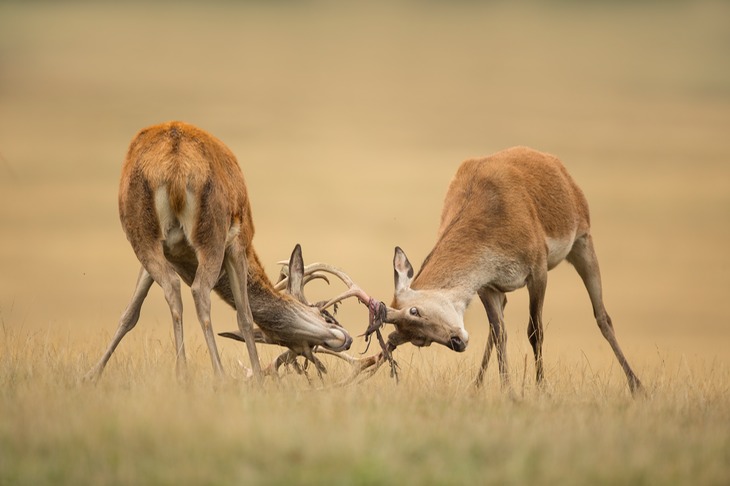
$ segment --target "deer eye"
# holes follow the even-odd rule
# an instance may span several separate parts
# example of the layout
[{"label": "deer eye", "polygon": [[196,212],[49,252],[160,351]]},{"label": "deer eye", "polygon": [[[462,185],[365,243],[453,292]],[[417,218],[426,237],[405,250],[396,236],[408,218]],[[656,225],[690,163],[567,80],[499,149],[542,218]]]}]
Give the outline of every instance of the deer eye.
[{"label": "deer eye", "polygon": [[420,314],[417,308],[415,307],[411,307],[409,310],[409,314],[412,316],[416,317],[420,317]]}]

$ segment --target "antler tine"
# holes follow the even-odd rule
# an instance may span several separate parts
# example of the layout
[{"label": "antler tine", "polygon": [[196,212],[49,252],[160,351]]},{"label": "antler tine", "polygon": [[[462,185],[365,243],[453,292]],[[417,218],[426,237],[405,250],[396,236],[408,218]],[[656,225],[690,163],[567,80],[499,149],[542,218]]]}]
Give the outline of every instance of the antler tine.
[{"label": "antler tine", "polygon": [[[347,290],[318,307],[321,309],[326,309],[335,304],[349,297],[357,297],[359,301],[367,305],[370,301],[370,296],[351,279],[345,272],[340,269],[325,263],[316,262],[304,267],[304,276],[310,278],[306,282],[314,278],[323,278],[329,282],[325,277],[315,272],[323,272],[331,274],[340,279],[348,288]],[[285,288],[288,280],[288,262],[280,260],[279,264],[283,265],[281,273],[286,276],[281,279],[275,286],[276,290],[281,290]]]},{"label": "antler tine", "polygon": [[[280,291],[286,288],[288,282],[289,274],[288,261],[279,261],[278,264],[282,266],[279,276],[279,279],[274,286],[275,290]],[[304,267],[303,277],[304,275],[304,285],[315,279],[323,279],[329,284],[329,280],[326,276],[316,273],[317,269],[312,267],[315,265],[323,265],[316,263]]]},{"label": "antler tine", "polygon": [[346,286],[351,287],[355,285],[351,278],[345,272],[338,268],[328,264],[320,262],[316,262],[306,266],[304,270],[305,275],[320,271],[324,272],[329,273],[338,277]]},{"label": "antler tine", "polygon": [[[352,280],[345,272],[340,269],[325,263],[317,262],[305,266],[303,274],[306,276],[319,271],[323,271],[336,276],[342,280],[348,287],[354,285]],[[282,266],[281,272],[288,278],[288,261],[283,260],[276,263]]]},{"label": "antler tine", "polygon": [[275,290],[280,291],[285,289],[288,281],[289,273],[288,261],[280,261],[276,263],[282,266],[279,275],[278,280],[274,286]]},{"label": "antler tine", "polygon": [[340,269],[324,263],[314,263],[305,267],[305,273],[323,272],[331,274],[340,279],[349,289],[320,306],[320,309],[325,309],[349,297],[357,297],[360,302],[368,305],[371,299],[370,296],[349,277],[345,272]]},{"label": "antler tine", "polygon": [[366,305],[370,302],[370,298],[363,290],[356,286],[355,286],[334,297],[328,301],[323,304],[318,305],[319,309],[322,310],[326,309],[350,297],[357,297],[360,302]]},{"label": "antler tine", "polygon": [[335,352],[322,347],[318,347],[314,349],[318,353],[331,355],[341,359],[347,362],[351,366],[352,370],[349,376],[335,385],[333,387],[344,387],[356,382],[362,382],[373,376],[387,360],[382,352],[376,355],[369,356],[364,358],[355,358],[344,352]]},{"label": "antler tine", "polygon": [[[314,273],[305,275],[303,281],[303,285],[308,284],[311,280],[321,279],[330,284],[329,280],[326,276],[321,274]],[[280,291],[284,290],[287,286],[288,280],[288,276],[280,275],[280,279],[274,286],[275,290]]]},{"label": "antler tine", "polygon": [[[350,365],[351,371],[348,377],[331,386],[331,388],[345,387],[356,382],[362,382],[373,376],[387,360],[382,353],[363,358],[355,358],[344,352],[335,352],[317,345],[312,349],[304,350],[301,354],[292,350],[287,350],[278,356],[263,372],[264,376],[279,377],[279,369],[283,366],[287,368],[293,368],[296,373],[304,375],[309,380],[306,372],[307,362],[313,362],[320,379],[324,379],[322,374],[327,372],[324,363],[316,357],[314,353],[331,355],[343,360]],[[299,364],[297,360],[299,356],[304,357],[305,361],[304,365]]]}]

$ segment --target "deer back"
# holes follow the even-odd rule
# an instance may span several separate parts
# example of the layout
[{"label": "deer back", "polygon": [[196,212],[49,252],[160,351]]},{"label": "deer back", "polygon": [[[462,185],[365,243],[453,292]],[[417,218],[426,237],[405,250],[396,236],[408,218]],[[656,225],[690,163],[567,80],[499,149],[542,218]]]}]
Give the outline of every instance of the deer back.
[{"label": "deer back", "polygon": [[436,243],[413,282],[413,288],[446,287],[451,281],[474,271],[487,256],[497,254],[527,265],[538,264],[543,257],[551,261],[551,244],[562,259],[576,237],[589,229],[588,205],[583,194],[557,158],[528,148],[516,147],[482,158],[469,159],[462,163],[450,184],[445,199]]},{"label": "deer back", "polygon": [[[150,232],[156,225],[159,238],[164,238],[167,224],[178,218],[193,244],[201,242],[215,230],[228,230],[235,227],[242,234],[246,247],[250,246],[254,231],[247,191],[243,175],[234,155],[220,140],[206,132],[191,125],[180,122],[169,122],[141,130],[132,141],[123,165],[119,196],[120,219],[131,241],[139,230],[136,226],[145,226]],[[140,197],[149,200],[151,196],[156,205],[140,204]]]}]

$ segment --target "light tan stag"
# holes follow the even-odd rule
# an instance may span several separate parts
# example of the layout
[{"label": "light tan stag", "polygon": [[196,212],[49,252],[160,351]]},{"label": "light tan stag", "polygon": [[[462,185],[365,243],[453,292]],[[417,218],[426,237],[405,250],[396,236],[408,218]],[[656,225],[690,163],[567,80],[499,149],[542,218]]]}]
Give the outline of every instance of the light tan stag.
[{"label": "light tan stag", "polygon": [[285,293],[277,290],[267,277],[253,247],[254,228],[248,195],[242,172],[232,152],[219,140],[203,130],[182,122],[169,122],[141,130],[131,142],[122,170],[119,193],[120,220],[129,242],[142,265],[132,298],[120,319],[119,326],[107,350],[85,378],[93,380],[98,378],[121,340],[137,323],[143,302],[154,281],[161,285],[172,315],[176,352],[176,368],[179,376],[184,375],[186,362],[183,335],[180,277],[191,289],[198,318],[204,334],[215,373],[220,376],[223,370],[211,325],[211,291],[215,290],[225,301],[236,309],[239,333],[245,338],[254,375],[261,376],[261,371],[254,338],[254,321],[271,341],[289,348],[292,356],[302,355],[313,361],[312,349],[318,346],[331,351],[344,351],[350,347],[353,338],[325,310],[307,304],[303,298],[302,287],[307,279],[304,275],[301,248],[296,246],[288,263],[291,274]]},{"label": "light tan stag", "polygon": [[502,151],[488,157],[468,160],[461,164],[447,191],[436,243],[416,275],[404,252],[396,247],[394,260],[395,295],[386,321],[395,324],[396,331],[390,340],[394,346],[407,341],[421,347],[435,341],[462,352],[468,343],[468,335],[464,328],[464,311],[474,294],[478,295],[486,311],[491,330],[476,381],[477,385],[482,383],[492,350],[496,346],[500,374],[503,386],[509,386],[506,350],[506,337],[503,316],[507,293],[526,286],[529,293],[528,337],[534,352],[537,383],[544,379],[542,352],[543,338],[542,311],[549,271],[565,259],[572,264],[582,279],[588,292],[599,329],[610,345],[626,375],[632,393],[643,388],[640,381],[629,365],[617,341],[612,323],[603,302],[601,276],[590,231],[589,209],[585,196],[556,157],[527,148],[519,147]]}]

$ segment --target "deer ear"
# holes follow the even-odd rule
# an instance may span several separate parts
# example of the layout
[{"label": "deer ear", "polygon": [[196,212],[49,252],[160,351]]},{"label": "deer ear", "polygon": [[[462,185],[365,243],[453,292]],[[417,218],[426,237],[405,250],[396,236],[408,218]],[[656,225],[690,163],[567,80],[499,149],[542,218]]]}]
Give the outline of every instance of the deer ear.
[{"label": "deer ear", "polygon": [[[256,343],[273,344],[273,341],[268,338],[259,328],[254,328],[254,340]],[[219,336],[224,337],[238,341],[245,342],[245,340],[242,334],[239,330],[234,330],[236,331],[218,333]]]},{"label": "deer ear", "polygon": [[301,247],[298,243],[292,252],[289,263],[289,276],[287,284],[287,292],[293,297],[299,301],[306,304],[307,302],[304,296],[303,290],[304,278],[304,266]]},{"label": "deer ear", "polygon": [[395,292],[398,293],[409,288],[414,274],[413,268],[401,247],[396,247],[393,263],[394,271],[394,278]]}]

